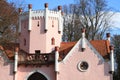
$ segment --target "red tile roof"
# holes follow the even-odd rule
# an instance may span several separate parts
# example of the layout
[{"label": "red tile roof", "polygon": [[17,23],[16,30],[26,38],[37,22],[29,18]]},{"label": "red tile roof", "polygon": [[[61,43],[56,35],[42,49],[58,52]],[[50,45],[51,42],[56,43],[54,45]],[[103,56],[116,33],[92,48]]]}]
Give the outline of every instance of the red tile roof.
[{"label": "red tile roof", "polygon": [[[102,58],[108,58],[110,51],[109,47],[110,45],[109,41],[107,40],[93,40],[89,42],[93,45],[93,46],[101,55],[102,56],[104,57]],[[62,42],[60,46],[59,52],[60,54],[60,60],[64,59],[64,58],[75,45],[77,42]],[[1,50],[5,49],[4,50],[9,59],[13,59],[14,57],[14,51],[15,47],[17,47],[20,45],[16,44],[15,44],[11,43],[13,44],[9,44],[5,46],[4,45],[4,49],[1,45],[0,47],[0,51]]]},{"label": "red tile roof", "polygon": [[108,58],[108,56],[110,52],[109,45],[110,47],[110,42],[107,40],[93,40],[89,42],[93,45],[93,46],[104,58]]},{"label": "red tile roof", "polygon": [[6,44],[3,46],[0,45],[0,50],[6,51],[5,52],[6,56],[11,60],[15,59],[14,58],[14,51],[16,47],[19,47],[19,44],[17,43],[10,43]]},{"label": "red tile roof", "polygon": [[64,58],[67,54],[73,47],[76,43],[77,42],[62,42],[60,46],[59,52],[60,54],[60,60]]},{"label": "red tile roof", "polygon": [[[109,57],[110,49],[109,48],[110,44],[108,40],[93,40],[89,42],[93,45],[93,46],[101,55],[102,56],[104,57],[102,58],[108,58]],[[73,47],[76,43],[77,42],[62,42],[60,48],[59,52],[60,54],[60,60],[64,58],[67,54]]]}]

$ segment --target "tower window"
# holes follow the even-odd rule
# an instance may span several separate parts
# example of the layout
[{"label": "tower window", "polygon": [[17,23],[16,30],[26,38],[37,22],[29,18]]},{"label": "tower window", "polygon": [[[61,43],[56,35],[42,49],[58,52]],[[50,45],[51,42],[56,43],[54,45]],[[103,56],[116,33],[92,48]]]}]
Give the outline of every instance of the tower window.
[{"label": "tower window", "polygon": [[24,39],[24,46],[26,46],[26,39]]},{"label": "tower window", "polygon": [[39,20],[37,26],[39,27]]},{"label": "tower window", "polygon": [[51,44],[54,45],[55,45],[55,39],[53,37],[51,40]]},{"label": "tower window", "polygon": [[54,27],[54,21],[52,21],[52,27]]}]

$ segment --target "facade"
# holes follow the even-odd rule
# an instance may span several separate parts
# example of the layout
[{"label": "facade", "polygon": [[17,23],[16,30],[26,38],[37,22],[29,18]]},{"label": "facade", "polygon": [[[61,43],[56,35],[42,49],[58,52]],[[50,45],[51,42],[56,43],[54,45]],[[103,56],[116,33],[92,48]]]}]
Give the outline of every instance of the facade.
[{"label": "facade", "polygon": [[82,29],[82,37],[76,42],[62,42],[63,16],[61,9],[61,6],[58,6],[58,11],[52,11],[48,9],[48,5],[49,4],[45,3],[45,9],[43,10],[32,10],[32,5],[30,4],[28,5],[29,11],[23,13],[21,7],[19,10],[20,15],[19,16],[19,44],[15,44],[13,43],[9,44],[6,46],[0,46],[0,72],[2,72],[0,75],[0,80],[113,80],[114,65],[114,61],[113,46],[110,46],[110,34],[107,34],[107,40],[97,40],[91,41],[89,42],[85,37],[85,29]]}]

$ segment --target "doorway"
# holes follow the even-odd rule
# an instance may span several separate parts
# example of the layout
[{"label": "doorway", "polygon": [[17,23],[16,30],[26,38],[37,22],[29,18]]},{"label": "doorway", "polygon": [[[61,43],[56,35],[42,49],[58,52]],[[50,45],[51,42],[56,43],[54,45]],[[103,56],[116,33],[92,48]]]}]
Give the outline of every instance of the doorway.
[{"label": "doorway", "polygon": [[45,76],[38,72],[37,72],[33,73],[33,74],[29,76],[27,80],[47,80],[47,78]]}]

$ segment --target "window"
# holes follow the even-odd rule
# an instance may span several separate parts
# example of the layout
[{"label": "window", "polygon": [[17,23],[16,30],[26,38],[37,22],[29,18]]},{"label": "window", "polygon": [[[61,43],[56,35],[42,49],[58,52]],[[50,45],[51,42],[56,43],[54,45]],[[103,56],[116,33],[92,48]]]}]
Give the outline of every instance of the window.
[{"label": "window", "polygon": [[39,50],[35,50],[35,53],[39,53],[39,55],[41,51]]},{"label": "window", "polygon": [[51,45],[55,45],[55,39],[53,37],[51,40]]},{"label": "window", "polygon": [[38,60],[39,60],[40,55],[41,51],[39,50],[35,50],[35,59]]},{"label": "window", "polygon": [[52,21],[52,27],[54,27],[54,21]]},{"label": "window", "polygon": [[39,22],[38,20],[37,26],[39,27]]},{"label": "window", "polygon": [[87,62],[86,61],[82,61],[78,63],[78,69],[81,71],[87,71],[87,70],[89,66]]},{"label": "window", "polygon": [[26,39],[24,39],[24,46],[26,46]]}]

